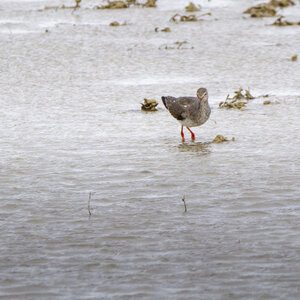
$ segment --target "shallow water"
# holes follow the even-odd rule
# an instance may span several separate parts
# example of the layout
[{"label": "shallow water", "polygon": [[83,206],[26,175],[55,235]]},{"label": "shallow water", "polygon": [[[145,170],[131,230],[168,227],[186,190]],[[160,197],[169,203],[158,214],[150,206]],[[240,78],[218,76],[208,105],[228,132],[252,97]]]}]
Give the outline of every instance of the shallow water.
[{"label": "shallow water", "polygon": [[[0,127],[0,223],[0,297],[6,299],[172,299],[297,299],[300,291],[300,224],[300,147],[299,143],[300,105],[299,62],[290,62],[291,55],[300,54],[300,27],[277,28],[268,26],[274,19],[251,19],[241,13],[256,1],[200,1],[203,13],[212,12],[198,23],[174,24],[168,21],[176,13],[184,14],[184,8],[188,1],[159,1],[157,9],[94,10],[95,1],[84,1],[80,10],[42,10],[47,5],[69,4],[61,1],[14,1],[0,2],[0,64],[1,68]],[[192,143],[187,131],[185,144],[181,144],[180,127],[159,102],[162,95],[193,95],[200,86],[207,87],[212,110],[210,121],[195,130],[196,142]],[[249,103],[245,111],[218,109],[218,104],[240,87],[249,88],[254,96],[269,94],[269,98],[258,98]],[[140,104],[145,97],[158,99],[160,109],[155,113],[141,113]],[[298,20],[300,9],[300,4],[281,11],[290,20]],[[236,140],[220,144],[210,143],[218,133]],[[164,45],[171,46],[177,41],[188,41],[184,49],[165,50]],[[116,20],[126,22],[127,26],[109,27],[109,23]],[[171,33],[155,32],[154,28],[171,27]],[[88,196],[92,193],[90,218],[88,211]],[[272,105],[262,105],[265,99],[272,100]],[[183,195],[188,206],[184,214]]]}]

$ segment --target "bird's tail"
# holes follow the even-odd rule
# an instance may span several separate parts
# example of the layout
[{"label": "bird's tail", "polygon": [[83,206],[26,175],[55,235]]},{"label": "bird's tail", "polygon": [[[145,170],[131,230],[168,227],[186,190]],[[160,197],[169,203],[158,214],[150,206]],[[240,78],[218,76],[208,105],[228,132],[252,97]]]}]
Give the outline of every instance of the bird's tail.
[{"label": "bird's tail", "polygon": [[167,108],[166,101],[166,97],[164,96],[161,97],[163,103],[166,108]]}]

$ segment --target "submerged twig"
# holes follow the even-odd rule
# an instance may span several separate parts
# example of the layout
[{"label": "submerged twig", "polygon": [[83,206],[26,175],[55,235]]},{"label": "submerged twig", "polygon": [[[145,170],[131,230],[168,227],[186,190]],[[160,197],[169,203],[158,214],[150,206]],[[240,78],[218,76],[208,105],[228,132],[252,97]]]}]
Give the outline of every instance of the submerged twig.
[{"label": "submerged twig", "polygon": [[184,195],[182,199],[184,206],[184,212],[187,212],[187,207],[185,201],[185,197]]},{"label": "submerged twig", "polygon": [[161,49],[168,50],[185,50],[194,49],[194,46],[188,47],[188,46],[186,47],[182,45],[188,45],[188,42],[186,41],[181,41],[183,42],[178,41],[176,42],[175,42],[171,45],[167,45],[165,44],[159,47],[159,50],[163,50]]},{"label": "submerged twig", "polygon": [[88,204],[88,210],[90,217],[91,215],[90,205],[91,197],[92,193],[90,191],[89,195]]}]

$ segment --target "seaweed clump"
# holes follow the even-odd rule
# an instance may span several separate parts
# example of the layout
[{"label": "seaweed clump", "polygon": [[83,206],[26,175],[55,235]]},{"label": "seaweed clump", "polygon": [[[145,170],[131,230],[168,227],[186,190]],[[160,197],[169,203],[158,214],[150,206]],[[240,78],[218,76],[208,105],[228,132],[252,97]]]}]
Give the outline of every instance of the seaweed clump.
[{"label": "seaweed clump", "polygon": [[250,14],[251,17],[255,18],[272,17],[276,16],[276,10],[273,6],[268,3],[264,3],[253,7],[248,8],[246,11],[243,12],[246,14]]},{"label": "seaweed clump", "polygon": [[[180,15],[176,13],[176,14],[171,17],[170,21],[172,21],[176,23],[183,22],[196,22],[200,20],[197,16],[193,14],[189,15]],[[205,13],[198,17],[201,17],[207,15],[211,16],[211,13]]]},{"label": "seaweed clump", "polygon": [[158,103],[156,100],[152,99],[146,99],[145,97],[144,102],[145,103],[141,103],[141,109],[144,111],[157,111],[156,105],[157,107]]},{"label": "seaweed clump", "polygon": [[171,29],[168,27],[166,27],[160,30],[159,27],[156,27],[155,30],[155,32],[171,32]]},{"label": "seaweed clump", "polygon": [[296,61],[298,60],[298,55],[294,55],[291,57],[291,61],[295,62]]},{"label": "seaweed clump", "polygon": [[271,101],[269,100],[265,100],[263,103],[263,105],[267,105],[271,104]]},{"label": "seaweed clump", "polygon": [[148,7],[156,7],[156,1],[158,0],[147,0],[146,3],[142,4],[139,3],[135,0],[130,0],[122,1],[118,0],[116,1],[112,1],[108,0],[107,4],[105,5],[100,6],[96,6],[96,9],[122,9],[127,8],[131,5],[137,6]]},{"label": "seaweed clump", "polygon": [[278,27],[287,26],[300,25],[300,22],[292,22],[285,20],[282,19],[285,17],[281,16],[275,21],[275,22],[270,25],[273,26],[280,26]]},{"label": "seaweed clump", "polygon": [[266,3],[262,3],[255,6],[249,8],[245,11],[243,12],[246,14],[250,14],[250,16],[255,18],[272,17],[276,16],[277,13],[276,8],[283,8],[288,6],[295,5],[295,3],[291,0],[270,0],[270,1]]},{"label": "seaweed clump", "polygon": [[294,6],[296,4],[291,0],[270,0],[270,2],[269,3],[275,7],[279,7],[282,8],[290,6]]},{"label": "seaweed clump", "polygon": [[[212,142],[213,143],[221,143],[230,141],[227,137],[225,137],[222,135],[217,135]],[[231,140],[232,141],[236,141],[235,140],[234,136]]]},{"label": "seaweed clump", "polygon": [[114,21],[110,23],[109,26],[116,27],[120,26],[124,26],[127,25],[125,21],[123,24],[121,24],[117,21]]},{"label": "seaweed clump", "polygon": [[195,12],[200,10],[200,7],[198,7],[192,2],[190,2],[188,6],[185,7],[186,12]]},{"label": "seaweed clump", "polygon": [[246,90],[244,91],[241,87],[239,90],[235,91],[235,96],[231,98],[227,94],[226,100],[219,103],[219,108],[229,108],[227,109],[233,108],[235,109],[244,110],[246,105],[249,100],[252,100],[256,98],[254,97],[253,97],[249,91],[250,90]]},{"label": "seaweed clump", "polygon": [[172,16],[170,20],[176,23],[181,22],[194,22],[198,21],[198,18],[193,14],[185,16],[185,15],[182,16],[178,14],[176,14]]},{"label": "seaweed clump", "polygon": [[120,23],[116,21],[112,22],[108,25],[111,26],[115,27],[120,26]]},{"label": "seaweed clump", "polygon": [[105,5],[95,7],[98,9],[121,9],[128,8],[128,4],[126,2],[120,1],[107,1],[109,2]]},{"label": "seaweed clump", "polygon": [[263,103],[263,105],[277,104],[281,103],[280,102],[276,100],[275,102],[271,102],[270,100],[265,100]]},{"label": "seaweed clump", "polygon": [[146,0],[148,1],[144,4],[141,5],[144,7],[156,7],[156,1],[158,0]]}]

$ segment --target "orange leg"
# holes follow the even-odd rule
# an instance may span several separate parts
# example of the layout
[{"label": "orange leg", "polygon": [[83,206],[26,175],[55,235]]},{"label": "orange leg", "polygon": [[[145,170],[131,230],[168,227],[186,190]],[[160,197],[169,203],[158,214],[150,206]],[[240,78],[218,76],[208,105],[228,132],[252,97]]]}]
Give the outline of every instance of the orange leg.
[{"label": "orange leg", "polygon": [[191,135],[192,142],[193,141],[195,141],[195,134],[191,131],[189,127],[186,128],[190,131]]},{"label": "orange leg", "polygon": [[185,139],[183,131],[183,126],[181,126],[181,132],[182,142],[185,142]]}]

